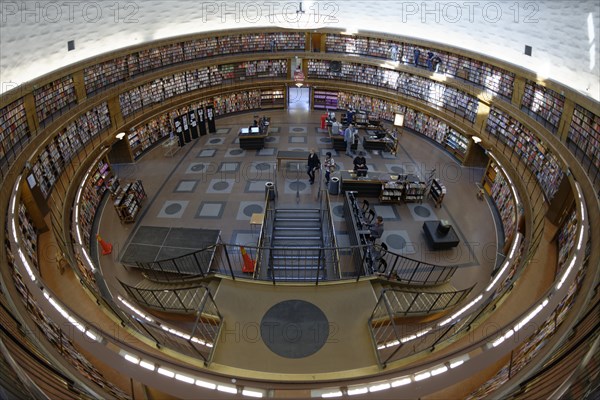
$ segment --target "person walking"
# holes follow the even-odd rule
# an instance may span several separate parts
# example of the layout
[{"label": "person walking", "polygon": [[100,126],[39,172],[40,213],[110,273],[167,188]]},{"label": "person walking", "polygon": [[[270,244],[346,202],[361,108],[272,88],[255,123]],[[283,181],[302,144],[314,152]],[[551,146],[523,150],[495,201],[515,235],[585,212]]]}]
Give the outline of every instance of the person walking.
[{"label": "person walking", "polygon": [[346,154],[350,157],[352,157],[352,151],[351,147],[354,141],[354,132],[353,125],[351,124],[350,123],[344,132],[344,139],[346,143]]},{"label": "person walking", "polygon": [[331,152],[327,152],[326,154],[326,158],[324,162],[325,172],[325,184],[328,185],[330,180],[330,174],[335,171],[335,163]]},{"label": "person walking", "polygon": [[314,149],[310,149],[310,151],[307,162],[307,173],[309,177],[310,185],[314,184],[315,177],[315,173],[320,167],[320,161],[318,155],[316,154]]}]

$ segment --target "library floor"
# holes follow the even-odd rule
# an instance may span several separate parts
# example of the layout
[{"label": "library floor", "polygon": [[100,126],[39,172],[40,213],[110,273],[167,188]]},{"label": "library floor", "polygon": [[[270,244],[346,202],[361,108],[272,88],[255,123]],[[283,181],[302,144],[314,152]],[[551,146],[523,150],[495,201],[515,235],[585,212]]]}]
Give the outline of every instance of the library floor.
[{"label": "library floor", "polygon": [[[108,288],[113,296],[124,293],[117,279],[133,285],[143,278],[137,270],[123,268],[120,261],[127,246],[140,229],[151,227],[219,230],[223,243],[256,244],[257,232],[250,227],[250,215],[264,211],[264,182],[275,181],[278,187],[277,208],[316,208],[319,181],[310,186],[306,174],[296,172],[294,162],[277,171],[275,157],[278,150],[307,150],[315,147],[322,160],[326,151],[331,151],[341,170],[352,169],[352,157],[331,150],[327,134],[318,127],[320,113],[301,110],[281,111],[260,113],[271,117],[270,134],[265,148],[259,151],[240,150],[236,133],[252,121],[252,113],[217,119],[217,133],[204,136],[187,144],[171,158],[164,156],[161,146],[156,147],[134,164],[112,166],[121,180],[141,179],[148,196],[135,224],[121,224],[110,202],[100,209],[98,232],[114,246],[112,256],[100,256],[101,269]],[[302,287],[258,285],[241,281],[222,280],[219,285],[213,286],[215,302],[224,318],[223,332],[217,344],[212,365],[220,372],[271,379],[305,379],[315,373],[334,379],[378,372],[367,320],[375,305],[378,294],[368,280],[354,283],[351,289],[344,285]],[[472,293],[476,295],[487,284],[497,256],[499,226],[489,201],[479,201],[475,195],[484,170],[463,167],[446,152],[426,139],[408,132],[400,138],[400,150],[396,156],[366,152],[369,171],[417,173],[423,177],[432,169],[448,190],[441,208],[435,208],[429,200],[414,204],[379,204],[378,199],[368,198],[377,214],[384,216],[385,230],[382,240],[394,252],[427,262],[460,266],[451,283],[457,290],[476,285]],[[242,327],[258,326],[270,307],[290,299],[309,302],[325,315],[333,330],[318,351],[298,357],[281,357],[252,332]],[[454,249],[433,252],[428,249],[422,230],[423,220],[448,219],[455,228],[462,243]],[[80,315],[88,315],[89,309],[75,299],[81,295],[60,283],[71,275],[46,274],[48,286]],[[331,199],[335,229],[341,247],[349,243],[342,212],[343,196],[333,195]],[[537,287],[510,301],[521,306],[532,304],[537,292]],[[530,271],[540,288],[544,288],[544,270]],[[187,326],[190,322],[180,316],[167,321],[174,325]],[[151,257],[159,257],[161,248],[151,251]],[[541,253],[551,258],[553,249]]]}]

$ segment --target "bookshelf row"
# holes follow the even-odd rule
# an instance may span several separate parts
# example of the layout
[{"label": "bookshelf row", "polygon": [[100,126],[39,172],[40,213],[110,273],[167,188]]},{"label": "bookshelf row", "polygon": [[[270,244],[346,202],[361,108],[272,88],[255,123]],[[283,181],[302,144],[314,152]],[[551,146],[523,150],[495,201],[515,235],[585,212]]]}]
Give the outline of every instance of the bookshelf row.
[{"label": "bookshelf row", "polygon": [[25,109],[22,97],[21,98],[1,109],[0,110],[0,164],[4,164],[11,155],[30,139],[30,132]]},{"label": "bookshelf row", "polygon": [[110,126],[110,118],[107,103],[103,103],[81,115],[73,122],[68,125],[40,152],[36,160],[33,164],[32,169],[36,182],[44,198],[48,197],[54,184],[67,164],[68,164],[73,156],[78,153],[83,146],[94,137],[106,129]]},{"label": "bookshelf row", "polygon": [[563,270],[575,244],[575,240],[577,232],[577,225],[578,223],[575,210],[572,210],[568,218],[559,231],[557,239],[558,243],[558,257],[557,270],[556,274],[559,275]]},{"label": "bookshelf row", "polygon": [[44,124],[44,122],[60,112],[77,101],[73,79],[71,75],[69,75],[52,82],[40,88],[33,91],[38,120],[40,124]]},{"label": "bookshelf row", "polygon": [[431,49],[397,41],[367,37],[329,34],[326,38],[326,52],[349,54],[388,59],[446,74],[452,76],[461,78],[486,89],[491,92],[502,96],[508,100],[512,97],[515,75],[507,71],[473,59],[435,49]]},{"label": "bookshelf row", "polygon": [[536,176],[538,182],[542,188],[547,200],[550,201],[554,196],[563,178],[563,172],[559,165],[557,157],[549,150],[545,147],[543,143],[524,126],[514,118],[492,106],[487,121],[486,130],[503,142],[516,153]]},{"label": "bookshelf row", "polygon": [[451,153],[461,161],[465,158],[467,151],[469,142],[469,138],[446,124],[446,123],[435,118],[409,108],[406,108],[404,119],[404,127],[408,128],[424,135],[443,146]]},{"label": "bookshelf row", "polygon": [[596,168],[600,170],[600,117],[588,110],[576,104],[568,134],[568,140],[574,143],[591,161]]},{"label": "bookshelf row", "polygon": [[471,122],[475,121],[479,104],[478,99],[468,94],[435,81],[422,77],[385,68],[353,63],[342,63],[340,70],[328,60],[309,60],[308,67],[309,77],[319,79],[331,79],[348,81],[391,89],[403,95],[421,100],[435,107],[447,109],[465,118]]},{"label": "bookshelf row", "polygon": [[504,175],[500,168],[495,162],[491,161],[488,166],[482,182],[483,188],[492,198],[500,215],[503,226],[505,240],[510,240],[514,235],[516,227],[517,211],[515,207],[515,202],[509,182]]},{"label": "bookshelf row", "polygon": [[101,387],[117,399],[130,399],[131,397],[105,378],[102,374],[77,348],[71,339],[67,337],[61,327],[52,320],[41,308],[25,284],[21,275],[14,265],[14,256],[10,248],[7,248],[7,257],[12,268],[12,275],[14,284],[21,297],[21,299],[34,323],[50,344],[52,344],[65,360],[87,379]]},{"label": "bookshelf row", "polygon": [[533,81],[527,80],[525,87],[521,105],[528,113],[532,114],[546,123],[550,125],[552,131],[555,132],[558,128],[559,122],[563,112],[565,98],[564,96]]},{"label": "bookshelf row", "polygon": [[[285,97],[283,88],[279,89],[259,90],[246,91],[217,96],[201,100],[180,108],[158,115],[151,120],[140,125],[133,127],[128,134],[127,138],[132,155],[136,159],[140,157],[157,143],[167,137],[174,132],[174,125],[173,120],[178,117],[208,106],[214,106],[215,116],[220,116],[232,113],[269,108],[270,107],[283,107]],[[199,115],[195,115],[197,121],[200,123]]]},{"label": "bookshelf row", "polygon": [[466,397],[467,400],[481,399],[486,398],[497,389],[506,383],[509,379],[520,371],[544,348],[550,337],[554,334],[565,318],[576,296],[583,275],[579,272],[577,277],[570,286],[568,292],[552,313],[542,324],[539,328],[518,347],[511,353],[511,361],[505,365],[490,379]]},{"label": "bookshelf row", "polygon": [[279,33],[253,33],[211,37],[176,43],[151,49],[144,50],[101,63],[84,69],[84,81],[87,94],[91,94],[109,86],[146,72],[184,62],[203,59],[209,57],[256,52],[304,51],[306,39],[304,32],[283,32]]},{"label": "bookshelf row", "polygon": [[422,203],[427,187],[426,182],[412,181],[408,181],[406,177],[400,176],[397,181],[385,183],[382,186],[381,193],[379,199],[381,203],[396,203],[402,201],[406,203],[415,202]]},{"label": "bookshelf row", "polygon": [[38,255],[37,251],[38,247],[38,235],[30,216],[24,203],[20,202],[18,209],[18,221],[20,234],[23,244],[24,251],[35,268],[39,271]]},{"label": "bookshelf row", "polygon": [[97,208],[106,190],[118,182],[114,179],[111,167],[107,160],[103,158],[99,160],[91,171],[88,179],[81,193],[79,204],[79,223],[83,238],[83,243],[85,248],[90,248],[90,238]]},{"label": "bookshelf row", "polygon": [[127,116],[142,108],[160,102],[177,95],[200,89],[233,82],[241,82],[250,79],[261,79],[265,78],[286,79],[288,74],[287,60],[262,60],[233,64],[227,64],[201,68],[172,75],[157,79],[152,82],[142,85],[119,95],[120,106],[123,116]]},{"label": "bookshelf row", "polygon": [[125,183],[126,182],[120,183],[113,194],[114,199],[113,204],[119,218],[122,223],[130,223],[135,222],[135,219],[141,209],[142,201],[147,197],[141,181],[136,179],[136,181]]}]

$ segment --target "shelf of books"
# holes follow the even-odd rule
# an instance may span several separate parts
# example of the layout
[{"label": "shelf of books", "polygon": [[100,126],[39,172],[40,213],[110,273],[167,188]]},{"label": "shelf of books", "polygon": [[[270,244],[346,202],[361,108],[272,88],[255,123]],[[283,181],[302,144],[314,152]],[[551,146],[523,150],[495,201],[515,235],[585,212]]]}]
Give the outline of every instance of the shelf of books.
[{"label": "shelf of books", "polygon": [[110,165],[105,159],[101,159],[90,172],[89,178],[86,182],[81,194],[79,202],[79,224],[83,237],[84,248],[89,249],[90,245],[90,239],[92,232],[93,224],[98,206],[104,195],[107,189],[114,181],[113,173]]},{"label": "shelf of books", "polygon": [[283,88],[278,90],[261,90],[260,104],[260,108],[283,108],[285,105],[285,97]]},{"label": "shelf of books", "polygon": [[141,203],[147,197],[141,181],[137,179],[136,181],[127,183],[121,183],[114,195],[114,206],[121,223],[130,223],[135,222],[135,219],[141,209]]},{"label": "shelf of books", "polygon": [[326,38],[326,52],[360,55],[380,58],[399,59],[402,43],[389,40],[374,38],[334,34],[328,34]]},{"label": "shelf of books", "polygon": [[171,119],[167,113],[164,113],[146,123],[133,127],[127,136],[132,153],[135,159],[139,158],[145,151],[149,150],[152,146],[166,137],[168,137],[172,131]]},{"label": "shelf of books", "polygon": [[[11,250],[7,248],[9,263],[12,268],[12,276],[15,287],[19,293],[23,303],[33,321],[49,343],[53,345],[60,354],[64,360],[73,366],[82,376],[98,385],[114,397],[120,399],[130,399],[130,396],[121,390],[112,383],[105,379],[101,373],[77,348],[73,341],[68,337],[71,333],[63,331],[59,325],[55,323],[43,309],[39,306],[37,301],[26,285],[20,273],[14,264],[14,256]],[[72,330],[73,326],[65,317],[63,326],[69,325]],[[87,331],[89,327],[82,327]],[[61,309],[65,310],[64,305]]]},{"label": "shelf of books", "polygon": [[446,187],[437,179],[432,179],[431,186],[429,192],[429,197],[433,200],[435,208],[441,207],[444,198],[446,193]]},{"label": "shelf of books", "polygon": [[22,240],[24,253],[26,254],[34,267],[39,271],[38,256],[38,234],[34,226],[25,204],[19,202],[18,211],[18,220],[20,235]]},{"label": "shelf of books", "polygon": [[575,210],[573,210],[564,224],[559,231],[557,240],[558,242],[558,252],[557,275],[561,274],[561,273],[566,266],[567,261],[571,253],[575,243],[575,239],[577,232],[577,227],[578,223]]},{"label": "shelf of books", "polygon": [[71,74],[60,79],[50,83],[38,89],[34,90],[33,94],[34,96],[39,123],[43,125],[46,121],[58,114],[63,112],[63,110],[77,101],[73,80]]},{"label": "shelf of books", "polygon": [[382,185],[381,193],[379,197],[380,202],[385,203],[398,203],[402,200],[404,196],[405,184],[404,182],[387,182]]},{"label": "shelf of books", "polygon": [[19,153],[21,148],[29,141],[30,135],[29,125],[28,124],[23,100],[22,98],[0,109],[0,166],[7,166],[9,160]]},{"label": "shelf of books", "polygon": [[511,189],[509,183],[500,167],[495,162],[491,161],[488,166],[482,182],[483,189],[491,196],[498,211],[503,225],[504,236],[506,240],[510,240],[515,232],[517,219],[517,211],[515,207],[515,200]]},{"label": "shelf of books", "polygon": [[454,129],[452,128],[448,128],[448,133],[446,136],[444,144],[448,151],[456,157],[461,161],[463,161],[466,155],[468,147],[469,139]]},{"label": "shelf of books", "polygon": [[553,132],[556,132],[564,109],[565,96],[527,79],[525,86],[521,105],[523,109],[540,121]]},{"label": "shelf of books", "polygon": [[86,90],[86,94],[90,95],[102,89],[123,81],[128,78],[129,74],[127,66],[127,56],[123,56],[112,60],[98,64],[93,65],[84,69],[84,83]]},{"label": "shelf of books", "polygon": [[336,110],[341,107],[338,107],[338,92],[314,89],[313,94],[313,109],[325,109]]},{"label": "shelf of books", "polygon": [[[227,83],[240,82],[256,79],[287,79],[287,60],[263,60],[232,64],[217,65],[188,71],[163,77],[120,94],[119,99],[121,111],[124,117],[128,116],[145,107],[162,102],[166,99],[195,90]],[[273,104],[279,107],[284,104],[283,91],[276,96],[272,93]]]},{"label": "shelf of books", "polygon": [[338,92],[337,96],[339,109],[347,109],[351,108],[358,111],[364,111],[377,118],[383,120],[390,122],[394,121],[395,115],[397,113],[404,114],[406,110],[404,106],[384,100],[368,96],[343,92]]},{"label": "shelf of books", "polygon": [[445,70],[446,74],[463,79],[486,89],[490,92],[501,96],[506,100],[511,100],[514,88],[515,74],[505,70],[480,61],[461,56],[452,55],[447,62]]},{"label": "shelf of books", "polygon": [[590,159],[592,164],[598,169],[600,169],[600,117],[588,110],[576,104],[568,134],[568,141],[573,143]]},{"label": "shelf of books", "polygon": [[546,148],[543,143],[518,121],[512,117],[496,108],[492,106],[487,121],[486,130],[497,137],[515,152],[535,175],[548,201],[552,199],[560,184],[563,177],[563,172],[555,155]]},{"label": "shelf of books", "polygon": [[110,126],[110,118],[107,103],[105,102],[81,115],[73,122],[55,136],[54,140],[48,144],[44,150],[40,153],[32,168],[36,181],[40,186],[40,190],[45,199],[48,197],[55,182],[62,171],[76,153],[80,151],[83,145]]}]

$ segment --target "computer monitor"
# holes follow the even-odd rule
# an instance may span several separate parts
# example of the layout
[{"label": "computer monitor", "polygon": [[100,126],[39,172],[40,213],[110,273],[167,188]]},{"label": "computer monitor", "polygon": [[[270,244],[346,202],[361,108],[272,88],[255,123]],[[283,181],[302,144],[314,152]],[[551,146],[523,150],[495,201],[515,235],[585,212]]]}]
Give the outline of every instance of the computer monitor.
[{"label": "computer monitor", "polygon": [[260,130],[259,127],[251,127],[250,129],[250,133],[257,134],[261,131]]}]

